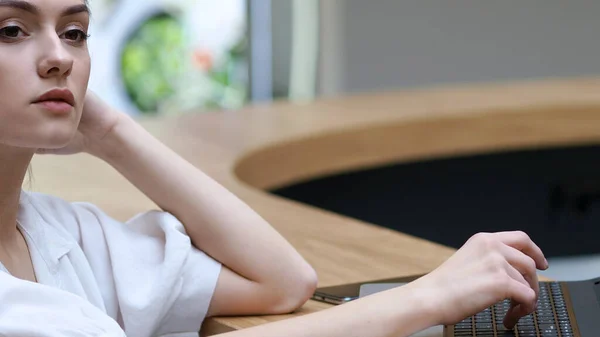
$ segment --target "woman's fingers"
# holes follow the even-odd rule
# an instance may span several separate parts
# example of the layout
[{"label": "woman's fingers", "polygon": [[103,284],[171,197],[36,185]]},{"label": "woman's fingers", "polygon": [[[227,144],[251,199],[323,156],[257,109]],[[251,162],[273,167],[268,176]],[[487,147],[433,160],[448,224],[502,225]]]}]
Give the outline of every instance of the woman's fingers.
[{"label": "woman's fingers", "polygon": [[522,252],[534,260],[538,269],[548,269],[548,264],[541,249],[532,241],[526,233],[519,231],[513,232],[502,232],[494,234],[499,240],[505,244],[514,248]]},{"label": "woman's fingers", "polygon": [[[507,295],[511,300],[513,304],[508,311],[504,319],[504,325],[509,329],[514,327],[520,318],[530,313],[535,309],[536,295],[534,291],[524,279],[520,273],[514,268],[509,273],[512,279],[508,283]],[[516,278],[512,278],[513,274]]]},{"label": "woman's fingers", "polygon": [[[532,289],[529,283],[525,278],[516,268],[511,265],[508,265],[506,269],[506,270],[508,277],[514,281],[519,283],[530,290],[534,293],[533,300],[534,302],[536,298],[536,296],[535,291]],[[512,284],[510,281],[508,284],[508,289],[506,289],[506,294],[507,294],[509,298],[514,299],[513,298],[514,294],[511,292],[515,290],[511,288]],[[516,301],[521,302],[518,298],[514,298]]]},{"label": "woman's fingers", "polygon": [[539,284],[536,267],[536,263],[531,257],[516,249],[507,245],[501,248],[501,252],[505,257],[508,263],[514,267],[525,279],[529,285],[535,292],[536,296],[539,292]]},{"label": "woman's fingers", "polygon": [[504,326],[508,329],[513,329],[519,320],[521,318],[531,313],[530,306],[519,303],[513,302],[511,306],[507,312],[503,321]]}]

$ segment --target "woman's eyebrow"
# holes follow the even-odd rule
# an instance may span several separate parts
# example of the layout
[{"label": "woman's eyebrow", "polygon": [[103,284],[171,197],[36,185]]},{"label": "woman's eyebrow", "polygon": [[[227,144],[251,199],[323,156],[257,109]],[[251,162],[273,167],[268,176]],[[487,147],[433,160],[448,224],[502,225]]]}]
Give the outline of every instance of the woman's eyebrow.
[{"label": "woman's eyebrow", "polygon": [[39,8],[36,6],[26,1],[18,0],[0,0],[0,7],[8,7],[18,9],[29,12],[33,14],[39,14]]},{"label": "woman's eyebrow", "polygon": [[[38,7],[34,5],[29,2],[22,0],[0,0],[0,7],[9,7],[19,9],[31,13],[35,15],[39,15],[40,11]],[[90,13],[89,7],[85,4],[71,6],[65,9],[61,14],[61,16],[65,16],[72,15],[80,13]]]},{"label": "woman's eyebrow", "polygon": [[90,10],[88,6],[85,4],[79,4],[81,5],[77,5],[71,6],[67,8],[62,12],[62,16],[67,16],[81,13],[85,13],[90,14]]}]

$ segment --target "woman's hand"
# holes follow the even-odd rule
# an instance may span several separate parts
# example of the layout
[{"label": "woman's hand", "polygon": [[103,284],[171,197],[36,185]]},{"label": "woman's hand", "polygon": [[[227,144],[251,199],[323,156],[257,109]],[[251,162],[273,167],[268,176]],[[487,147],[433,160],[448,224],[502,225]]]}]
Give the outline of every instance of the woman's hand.
[{"label": "woman's hand", "polygon": [[490,306],[505,299],[511,299],[512,304],[504,320],[504,325],[508,328],[512,328],[522,316],[528,315],[535,310],[539,285],[537,276],[536,269],[547,269],[548,264],[540,248],[523,232],[503,232],[494,234],[485,233],[477,234],[468,240],[462,248],[436,270],[416,281],[418,287],[424,287],[435,293],[436,303],[436,312],[440,318],[440,324],[454,324],[485,309]]},{"label": "woman's hand", "polygon": [[122,113],[115,110],[91,91],[87,91],[79,127],[71,142],[64,147],[57,149],[38,149],[37,154],[53,154],[66,155],[84,152],[94,154],[99,151],[99,146],[106,135],[109,134],[123,117]]}]

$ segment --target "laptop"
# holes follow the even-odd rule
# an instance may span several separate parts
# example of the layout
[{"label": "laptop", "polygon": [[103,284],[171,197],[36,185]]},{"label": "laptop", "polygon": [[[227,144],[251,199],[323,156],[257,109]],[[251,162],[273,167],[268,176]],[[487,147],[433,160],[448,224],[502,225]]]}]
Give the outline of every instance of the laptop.
[{"label": "laptop", "polygon": [[[473,316],[453,325],[444,326],[443,337],[467,337],[471,336],[482,337],[594,337],[600,336],[600,277],[592,280],[561,282],[540,282],[540,289],[538,306],[535,312],[520,319],[515,328],[511,330],[506,329],[502,322],[505,315],[510,306],[510,302],[506,300],[496,304]],[[403,285],[404,284],[385,283],[387,284],[365,284],[361,286],[360,297],[362,297]]]}]

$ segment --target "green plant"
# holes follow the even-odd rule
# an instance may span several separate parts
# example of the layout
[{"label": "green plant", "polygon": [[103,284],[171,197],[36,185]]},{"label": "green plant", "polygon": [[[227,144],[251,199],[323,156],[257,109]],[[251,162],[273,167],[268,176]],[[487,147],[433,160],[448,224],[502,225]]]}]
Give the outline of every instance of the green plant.
[{"label": "green plant", "polygon": [[156,112],[161,101],[174,94],[174,83],[179,75],[184,71],[183,66],[185,51],[184,47],[185,43],[183,29],[176,19],[168,15],[162,14],[151,18],[142,24],[138,30],[133,33],[123,50],[122,57],[121,70],[127,92],[140,111],[147,113]]}]

